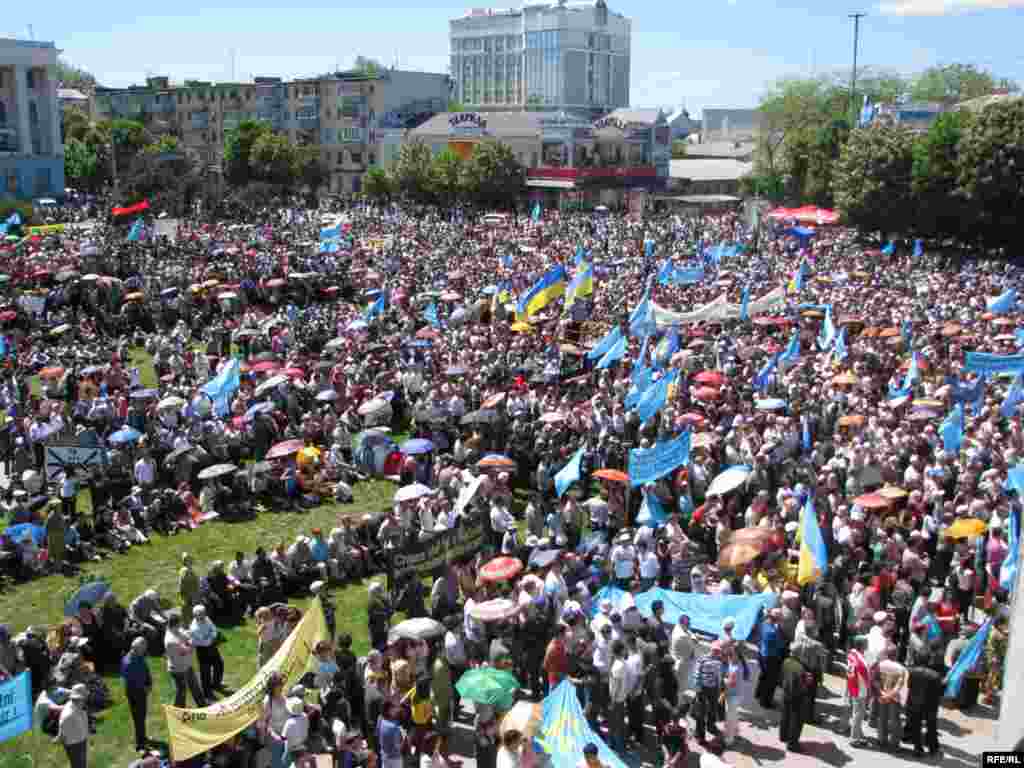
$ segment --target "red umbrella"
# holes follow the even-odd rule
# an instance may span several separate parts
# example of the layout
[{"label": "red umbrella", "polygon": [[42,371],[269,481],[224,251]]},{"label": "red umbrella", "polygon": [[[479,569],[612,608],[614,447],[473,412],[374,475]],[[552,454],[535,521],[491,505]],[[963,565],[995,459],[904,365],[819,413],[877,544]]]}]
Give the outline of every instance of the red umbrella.
[{"label": "red umbrella", "polygon": [[56,379],[61,377],[64,373],[65,368],[57,366],[52,367],[47,367],[42,369],[39,373],[39,377],[43,379]]},{"label": "red umbrella", "polygon": [[593,473],[593,476],[602,479],[614,482],[628,483],[629,479],[628,474],[620,470],[610,469],[600,469]]},{"label": "red umbrella", "polygon": [[488,582],[497,582],[510,580],[519,574],[523,569],[523,564],[519,559],[508,556],[502,556],[493,559],[481,567],[479,574],[481,580]]},{"label": "red umbrella", "polygon": [[272,288],[284,286],[286,284],[286,280],[282,278],[272,278],[266,282],[266,286]]},{"label": "red umbrella", "polygon": [[435,329],[429,326],[422,328],[416,333],[416,338],[423,340],[435,340],[441,338],[441,334]]},{"label": "red umbrella", "polygon": [[13,320],[17,317],[17,313],[11,309],[6,311],[0,312],[0,322],[7,322]]},{"label": "red umbrella", "polygon": [[480,460],[477,464],[478,468],[485,469],[515,470],[517,465],[515,461],[507,457],[499,455],[489,455]]},{"label": "red umbrella", "polygon": [[250,365],[250,371],[260,373],[272,371],[276,371],[280,367],[279,363],[272,361],[260,361]]},{"label": "red umbrella", "polygon": [[290,367],[285,369],[282,373],[292,378],[304,378],[305,373],[302,369],[295,367]]},{"label": "red umbrella", "polygon": [[877,493],[868,493],[854,498],[853,503],[865,509],[880,509],[890,506],[891,500]]},{"label": "red umbrella", "polygon": [[704,384],[714,387],[720,387],[725,381],[725,377],[720,371],[708,370],[698,373],[695,377],[695,383]]},{"label": "red umbrella", "polygon": [[689,412],[682,415],[679,419],[682,423],[694,426],[701,426],[706,422],[706,418],[702,414],[695,412]]},{"label": "red umbrella", "polygon": [[721,399],[722,395],[720,390],[710,387],[704,386],[695,390],[694,395],[696,399],[703,400],[717,400]]},{"label": "red umbrella", "polygon": [[304,443],[302,439],[286,440],[274,445],[266,455],[266,459],[272,459],[283,458],[298,452],[304,447]]}]

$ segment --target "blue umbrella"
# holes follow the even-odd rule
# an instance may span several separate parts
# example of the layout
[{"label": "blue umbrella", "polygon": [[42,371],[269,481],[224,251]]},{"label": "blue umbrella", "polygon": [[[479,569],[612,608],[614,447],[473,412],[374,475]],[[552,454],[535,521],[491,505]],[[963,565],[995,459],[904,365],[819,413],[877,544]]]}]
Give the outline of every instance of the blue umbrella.
[{"label": "blue umbrella", "polygon": [[782,410],[787,407],[786,401],[776,398],[770,398],[766,399],[758,400],[755,403],[755,407],[759,410],[769,411]]},{"label": "blue umbrella", "polygon": [[415,438],[406,441],[401,445],[400,450],[403,454],[410,455],[417,455],[431,452],[434,448],[433,443],[429,440],[422,438]]},{"label": "blue umbrella", "polygon": [[498,289],[496,285],[488,285],[482,289],[481,293],[485,295],[493,295],[497,293]]},{"label": "blue umbrella", "polygon": [[245,415],[245,420],[253,420],[258,414],[265,413],[269,413],[275,410],[275,404],[268,402],[261,402],[249,408]]},{"label": "blue umbrella", "polygon": [[82,603],[87,602],[94,606],[111,590],[110,583],[103,581],[98,581],[85,584],[69,599],[64,608],[64,615],[68,617],[76,616]]},{"label": "blue umbrella", "polygon": [[132,392],[130,396],[131,399],[141,400],[155,398],[159,396],[159,390],[155,389],[140,389]]},{"label": "blue umbrella", "polygon": [[179,290],[177,287],[170,287],[165,289],[160,292],[160,296],[164,297],[168,297],[173,296],[177,294]]},{"label": "blue umbrella", "polygon": [[547,567],[557,560],[562,550],[555,548],[550,549],[537,549],[532,552],[529,559],[529,565],[533,567],[542,568]]},{"label": "blue umbrella", "polygon": [[110,435],[108,439],[111,444],[120,444],[134,442],[141,437],[141,432],[131,427],[125,426]]},{"label": "blue umbrella", "polygon": [[367,329],[368,325],[364,320],[358,319],[353,321],[347,326],[346,330],[353,331]]},{"label": "blue umbrella", "polygon": [[405,345],[414,348],[428,348],[433,346],[432,342],[428,340],[416,340],[410,342]]},{"label": "blue umbrella", "polygon": [[454,366],[448,368],[445,372],[447,376],[455,377],[464,376],[467,372],[467,368],[459,366]]},{"label": "blue umbrella", "polygon": [[320,392],[316,395],[315,399],[320,402],[328,402],[333,401],[337,399],[338,395],[337,391],[329,389]]},{"label": "blue umbrella", "polygon": [[44,546],[46,541],[46,535],[44,527],[27,523],[23,523],[8,527],[4,532],[4,535],[13,541],[17,542],[22,540],[26,533],[30,533],[34,541],[37,546]]}]

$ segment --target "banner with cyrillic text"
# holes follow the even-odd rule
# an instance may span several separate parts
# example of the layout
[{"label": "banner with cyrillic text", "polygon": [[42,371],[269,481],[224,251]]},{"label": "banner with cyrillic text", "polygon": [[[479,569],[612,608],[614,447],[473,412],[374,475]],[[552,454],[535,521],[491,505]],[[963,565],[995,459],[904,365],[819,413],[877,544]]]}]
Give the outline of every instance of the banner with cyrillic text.
[{"label": "banner with cyrillic text", "polygon": [[1005,373],[1016,374],[1024,372],[1024,355],[998,355],[976,352],[966,352],[964,370],[972,373],[993,375]]},{"label": "banner with cyrillic text", "polygon": [[629,476],[631,486],[636,487],[655,481],[667,475],[677,468],[689,462],[691,434],[689,429],[672,441],[660,443],[649,449],[631,449],[629,459]]},{"label": "banner with cyrillic text", "polygon": [[33,711],[30,672],[26,670],[18,675],[0,683],[0,743],[16,737],[32,728]]}]

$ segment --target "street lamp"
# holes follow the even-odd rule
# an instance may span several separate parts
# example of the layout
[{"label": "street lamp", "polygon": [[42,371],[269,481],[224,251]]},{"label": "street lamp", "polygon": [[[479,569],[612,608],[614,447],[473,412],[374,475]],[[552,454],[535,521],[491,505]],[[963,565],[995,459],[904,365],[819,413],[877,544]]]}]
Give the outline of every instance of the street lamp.
[{"label": "street lamp", "polygon": [[854,22],[853,59],[851,75],[850,100],[849,112],[854,123],[856,123],[855,98],[859,36],[859,20],[867,15],[864,13],[853,13],[848,15]]}]

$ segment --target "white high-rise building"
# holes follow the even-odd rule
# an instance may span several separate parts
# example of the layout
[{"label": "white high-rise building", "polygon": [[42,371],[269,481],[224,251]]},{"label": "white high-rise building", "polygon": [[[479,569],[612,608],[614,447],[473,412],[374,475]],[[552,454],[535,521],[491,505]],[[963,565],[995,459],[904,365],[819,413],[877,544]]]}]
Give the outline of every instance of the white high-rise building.
[{"label": "white high-rise building", "polygon": [[451,75],[454,82],[453,98],[472,110],[506,110],[581,111],[598,114],[629,105],[631,20],[608,9],[604,0],[548,0],[541,2],[526,2],[520,8],[503,10],[475,9],[450,22]]}]

